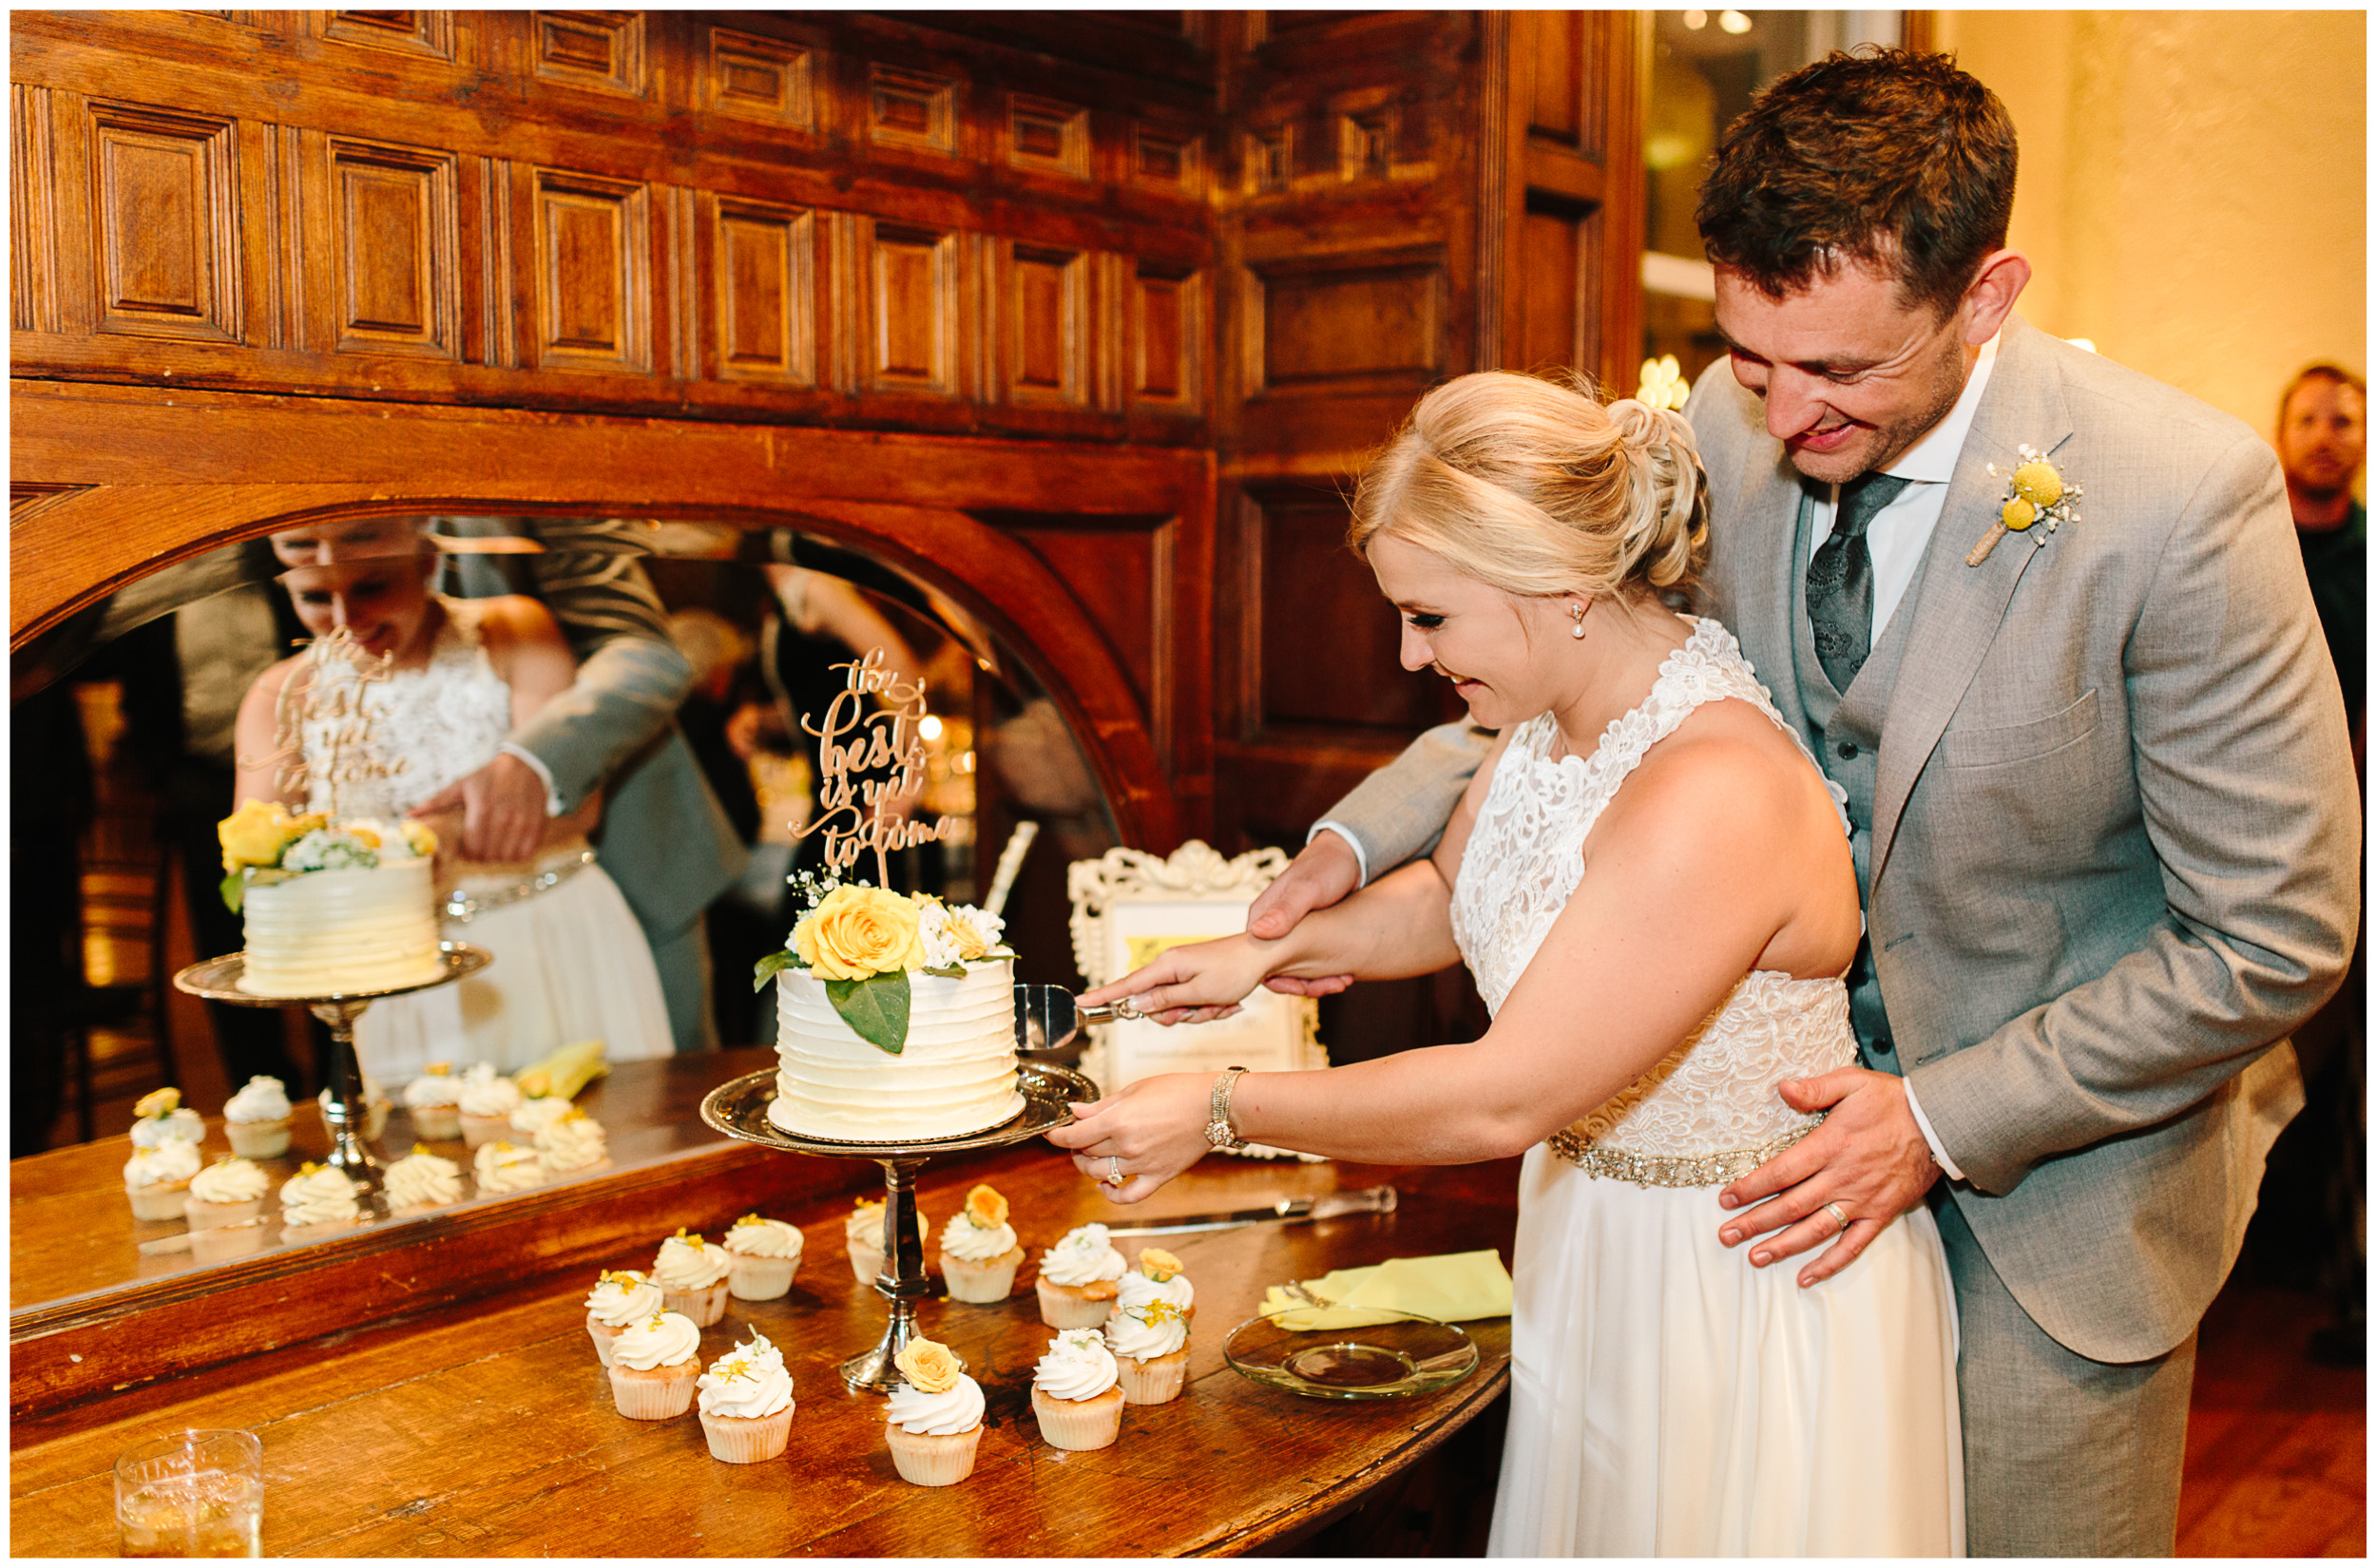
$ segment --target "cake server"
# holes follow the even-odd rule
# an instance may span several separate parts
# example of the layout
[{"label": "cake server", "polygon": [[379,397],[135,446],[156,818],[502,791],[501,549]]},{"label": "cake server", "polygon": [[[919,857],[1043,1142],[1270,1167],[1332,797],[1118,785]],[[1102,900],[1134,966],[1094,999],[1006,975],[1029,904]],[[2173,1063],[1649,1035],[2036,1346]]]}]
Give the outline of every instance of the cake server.
[{"label": "cake server", "polygon": [[1138,1015],[1121,1011],[1122,1004],[1083,1007],[1072,993],[1057,985],[1016,984],[1014,987],[1016,1045],[1019,1051],[1045,1053],[1070,1046],[1084,1026],[1108,1023]]},{"label": "cake server", "polygon": [[1299,1223],[1366,1213],[1390,1214],[1397,1208],[1398,1194],[1391,1185],[1383,1185],[1371,1188],[1332,1193],[1316,1197],[1281,1199],[1272,1205],[1235,1211],[1188,1215],[1140,1224],[1108,1224],[1108,1235],[1152,1235],[1221,1230],[1266,1222]]}]

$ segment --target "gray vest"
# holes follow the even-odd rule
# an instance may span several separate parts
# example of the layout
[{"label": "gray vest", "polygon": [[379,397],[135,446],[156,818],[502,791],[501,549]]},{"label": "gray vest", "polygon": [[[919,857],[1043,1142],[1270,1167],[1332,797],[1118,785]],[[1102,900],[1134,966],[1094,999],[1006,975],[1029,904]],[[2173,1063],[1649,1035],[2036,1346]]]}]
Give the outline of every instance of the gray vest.
[{"label": "gray vest", "polygon": [[[1836,690],[1816,653],[1806,594],[1806,576],[1812,547],[1812,502],[1803,495],[1797,513],[1792,568],[1791,618],[1795,682],[1811,729],[1807,738],[1827,776],[1847,791],[1853,857],[1862,901],[1869,904],[1871,835],[1880,736],[1898,668],[1904,657],[1920,571],[1846,694]],[[1861,944],[1849,979],[1851,1020],[1867,1066],[1894,1073],[1901,1070],[1868,944]]]}]

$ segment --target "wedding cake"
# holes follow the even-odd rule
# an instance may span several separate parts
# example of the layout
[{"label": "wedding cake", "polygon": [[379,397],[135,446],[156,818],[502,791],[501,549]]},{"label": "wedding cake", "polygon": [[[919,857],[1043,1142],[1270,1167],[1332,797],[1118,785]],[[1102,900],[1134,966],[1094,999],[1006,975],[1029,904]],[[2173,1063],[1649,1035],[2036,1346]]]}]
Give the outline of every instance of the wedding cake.
[{"label": "wedding cake", "polygon": [[829,890],[795,929],[790,949],[760,964],[760,976],[776,975],[778,989],[777,1091],[768,1112],[772,1124],[795,1135],[844,1141],[898,1142],[964,1136],[999,1125],[1020,1113],[1010,951],[999,946],[1002,922],[976,909],[847,884]]},{"label": "wedding cake", "polygon": [[227,905],[244,917],[245,953],[240,989],[261,996],[305,997],[380,991],[432,981],[441,971],[440,936],[431,874],[435,839],[419,824],[386,825],[365,819],[334,820],[317,813],[293,816],[278,804],[251,800],[218,826],[227,870],[222,890]]}]

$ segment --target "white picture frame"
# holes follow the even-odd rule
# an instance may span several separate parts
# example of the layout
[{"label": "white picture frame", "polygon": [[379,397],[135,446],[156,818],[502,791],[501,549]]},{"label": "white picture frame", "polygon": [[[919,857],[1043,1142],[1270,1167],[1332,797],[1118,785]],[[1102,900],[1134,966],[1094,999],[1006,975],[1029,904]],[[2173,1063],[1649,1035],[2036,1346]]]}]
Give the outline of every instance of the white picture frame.
[{"label": "white picture frame", "polygon": [[[1173,946],[1243,932],[1248,907],[1290,864],[1286,852],[1272,847],[1226,860],[1203,841],[1190,840],[1167,859],[1125,847],[1069,866],[1067,881],[1076,965],[1091,989],[1120,977]],[[1175,1071],[1213,1076],[1234,1064],[1255,1071],[1303,1070],[1330,1065],[1318,1038],[1316,1002],[1261,989],[1246,999],[1238,1015],[1212,1023],[1165,1026],[1140,1019],[1091,1026],[1081,1067],[1108,1095],[1146,1077]],[[1250,1145],[1247,1154],[1278,1158],[1288,1152]]]}]

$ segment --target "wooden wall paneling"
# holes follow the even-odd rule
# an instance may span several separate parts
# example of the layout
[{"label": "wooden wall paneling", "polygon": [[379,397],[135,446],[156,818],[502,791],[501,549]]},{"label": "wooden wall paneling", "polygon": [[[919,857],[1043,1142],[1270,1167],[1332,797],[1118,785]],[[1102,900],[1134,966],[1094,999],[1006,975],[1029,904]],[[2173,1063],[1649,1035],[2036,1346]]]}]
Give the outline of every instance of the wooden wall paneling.
[{"label": "wooden wall paneling", "polygon": [[1131,401],[1137,410],[1184,416],[1198,415],[1203,411],[1206,352],[1209,333],[1204,273],[1197,268],[1144,260],[1133,262],[1127,274]]},{"label": "wooden wall paneling", "polygon": [[652,368],[652,201],[647,185],[561,169],[539,168],[532,171],[532,266],[535,282],[537,364],[542,368],[648,373]]},{"label": "wooden wall paneling", "polygon": [[57,279],[57,243],[60,222],[51,117],[51,92],[47,86],[10,84],[10,270],[12,326],[17,332],[63,332]]},{"label": "wooden wall paneling", "polygon": [[1191,201],[1202,200],[1204,191],[1205,161],[1202,138],[1193,133],[1174,126],[1140,122],[1132,126],[1128,176],[1133,182],[1149,190]]},{"label": "wooden wall paneling", "polygon": [[958,151],[961,83],[955,77],[878,61],[869,65],[865,125],[869,140],[875,144],[954,157]]},{"label": "wooden wall paneling", "polygon": [[1006,144],[1007,163],[1014,168],[1084,182],[1091,177],[1091,139],[1088,109],[1027,93],[1006,93]]},{"label": "wooden wall paneling", "polygon": [[519,275],[515,264],[514,191],[521,175],[508,159],[482,157],[476,161],[480,200],[476,216],[481,265],[479,269],[481,302],[477,319],[480,332],[480,363],[497,369],[516,368],[520,363],[518,322]]},{"label": "wooden wall paneling", "polygon": [[716,342],[713,373],[720,377],[812,389],[817,383],[816,215],[812,209],[705,195]]},{"label": "wooden wall paneling", "polygon": [[99,332],[204,342],[238,342],[243,334],[235,122],[227,117],[110,101],[88,101],[86,106]]},{"label": "wooden wall paneling", "polygon": [[1301,389],[1347,390],[1382,381],[1420,391],[1446,366],[1446,267],[1440,246],[1387,245],[1363,250],[1248,258],[1243,294],[1247,396]]},{"label": "wooden wall paneling", "polygon": [[700,24],[707,45],[702,101],[710,110],[804,133],[817,129],[814,50],[805,44],[722,27]]},{"label": "wooden wall paneling", "polygon": [[457,160],[449,152],[335,137],[328,139],[332,205],[329,215],[336,352],[411,354],[455,360],[461,355],[460,235]]},{"label": "wooden wall paneling", "polygon": [[646,97],[645,33],[646,13],[635,11],[537,11],[529,12],[531,68],[536,78],[548,83],[633,98]]},{"label": "wooden wall paneling", "polygon": [[1084,408],[1089,401],[1093,254],[1001,238],[996,248],[1002,281],[997,305],[1001,319],[1001,396],[1013,403]]},{"label": "wooden wall paneling", "polygon": [[[455,54],[454,13],[448,11],[419,10],[400,11],[333,10],[311,13],[316,34],[326,41],[452,61]],[[233,12],[234,17],[251,14]]]},{"label": "wooden wall paneling", "polygon": [[859,383],[863,390],[948,398],[959,395],[958,360],[960,277],[959,235],[951,230],[860,215],[855,223],[861,345]]}]

